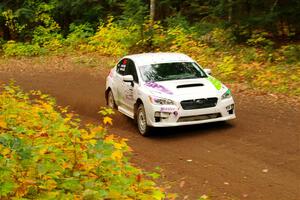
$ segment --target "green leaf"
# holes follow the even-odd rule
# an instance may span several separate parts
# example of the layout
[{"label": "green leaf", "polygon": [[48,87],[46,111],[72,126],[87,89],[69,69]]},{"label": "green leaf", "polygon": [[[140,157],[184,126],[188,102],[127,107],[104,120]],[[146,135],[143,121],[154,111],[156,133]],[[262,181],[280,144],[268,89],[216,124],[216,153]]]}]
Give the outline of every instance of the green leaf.
[{"label": "green leaf", "polygon": [[65,180],[64,180],[62,184],[61,185],[62,188],[68,190],[72,191],[73,192],[79,191],[83,188],[82,187],[79,180],[78,179],[70,178]]},{"label": "green leaf", "polygon": [[156,173],[151,173],[147,174],[147,175],[154,179],[156,179],[160,177],[160,174]]},{"label": "green leaf", "polygon": [[8,194],[13,192],[17,185],[13,182],[5,181],[7,182],[1,183],[0,184],[0,197],[3,196],[7,196]]},{"label": "green leaf", "polygon": [[153,190],[152,196],[154,199],[159,200],[164,199],[165,198],[165,194],[159,190],[155,190],[154,192]]}]

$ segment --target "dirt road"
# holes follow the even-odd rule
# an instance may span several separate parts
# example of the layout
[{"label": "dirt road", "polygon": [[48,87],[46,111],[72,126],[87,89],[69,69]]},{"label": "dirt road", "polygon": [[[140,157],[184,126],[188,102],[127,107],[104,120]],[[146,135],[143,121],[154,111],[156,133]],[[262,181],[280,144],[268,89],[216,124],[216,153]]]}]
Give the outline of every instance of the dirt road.
[{"label": "dirt road", "polygon": [[[255,96],[236,91],[234,92],[237,105],[237,119],[228,123],[215,123],[211,124],[176,128],[156,129],[154,135],[149,138],[144,138],[139,135],[135,125],[131,120],[120,114],[116,114],[111,132],[129,139],[129,143],[134,151],[133,162],[148,170],[152,170],[159,165],[162,169],[163,177],[162,181],[168,181],[170,190],[179,194],[181,199],[196,199],[204,193],[215,200],[232,199],[271,200],[300,200],[300,108],[292,103],[276,102],[272,96],[266,95]],[[80,68],[59,71],[54,69],[34,69],[28,70],[26,65],[22,67],[8,66],[0,68],[0,83],[6,82],[12,78],[25,89],[38,89],[55,97],[60,105],[68,105],[79,114],[85,121],[96,122],[99,118],[97,112],[100,106],[104,106],[105,102],[103,94],[107,70]]]}]

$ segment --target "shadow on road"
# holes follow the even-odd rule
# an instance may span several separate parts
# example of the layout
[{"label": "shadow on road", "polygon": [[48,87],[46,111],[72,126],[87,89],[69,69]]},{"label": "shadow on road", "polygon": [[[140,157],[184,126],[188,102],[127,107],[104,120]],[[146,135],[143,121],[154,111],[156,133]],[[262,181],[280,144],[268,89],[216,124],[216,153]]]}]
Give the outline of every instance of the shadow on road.
[{"label": "shadow on road", "polygon": [[[198,137],[202,135],[215,134],[228,134],[229,130],[235,127],[234,121],[230,121],[226,122],[216,122],[205,124],[191,125],[174,127],[170,127],[152,128],[151,131],[151,135],[143,139],[158,140],[169,140],[185,138],[194,137]],[[137,124],[132,119],[121,114],[117,113],[113,118],[115,130],[116,132],[126,130],[126,134],[131,134],[129,135],[144,138],[138,133]]]},{"label": "shadow on road", "polygon": [[224,132],[220,130],[225,130],[229,129],[234,128],[234,125],[229,122],[215,122],[213,123],[203,124],[174,127],[158,128],[153,128],[152,133],[150,137],[152,139],[167,139],[187,137],[192,137],[196,136],[199,137],[199,135],[206,134],[204,135],[211,134],[219,134]]}]

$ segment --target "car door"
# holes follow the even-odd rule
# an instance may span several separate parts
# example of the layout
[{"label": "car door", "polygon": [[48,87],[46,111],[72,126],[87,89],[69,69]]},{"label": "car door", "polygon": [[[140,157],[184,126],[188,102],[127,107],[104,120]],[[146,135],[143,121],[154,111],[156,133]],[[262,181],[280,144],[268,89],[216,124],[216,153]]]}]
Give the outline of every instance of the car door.
[{"label": "car door", "polygon": [[124,82],[123,80],[123,87],[122,100],[123,100],[122,104],[126,110],[127,110],[133,113],[134,111],[134,104],[137,98],[137,90],[139,85],[139,81],[135,64],[134,63],[131,59],[127,59],[127,61],[124,75],[132,75],[133,77],[133,82]]},{"label": "car door", "polygon": [[115,101],[118,106],[123,106],[122,103],[123,102],[122,99],[123,85],[123,75],[124,77],[127,61],[127,59],[123,59],[117,64],[116,69],[116,75],[114,77],[114,81],[115,91],[114,95]]}]

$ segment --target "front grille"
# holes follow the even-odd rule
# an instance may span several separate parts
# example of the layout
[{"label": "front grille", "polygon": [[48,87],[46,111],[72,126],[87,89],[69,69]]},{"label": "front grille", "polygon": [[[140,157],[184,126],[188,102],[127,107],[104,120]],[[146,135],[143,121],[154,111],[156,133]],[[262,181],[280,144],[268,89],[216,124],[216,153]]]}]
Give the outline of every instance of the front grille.
[{"label": "front grille", "polygon": [[191,100],[187,100],[181,101],[181,105],[184,110],[200,109],[204,108],[215,107],[217,104],[218,98],[214,97],[215,98],[204,98]]},{"label": "front grille", "polygon": [[191,116],[187,116],[181,117],[176,121],[179,122],[185,122],[196,121],[200,121],[204,120],[213,119],[221,117],[221,114],[219,113],[214,113],[212,114],[199,115]]}]

